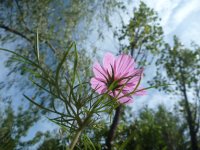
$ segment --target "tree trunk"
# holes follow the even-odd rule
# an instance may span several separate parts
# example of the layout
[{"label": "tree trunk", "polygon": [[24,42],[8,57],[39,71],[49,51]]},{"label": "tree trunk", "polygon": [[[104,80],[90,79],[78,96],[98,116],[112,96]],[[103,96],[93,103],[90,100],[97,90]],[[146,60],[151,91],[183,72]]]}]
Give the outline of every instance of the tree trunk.
[{"label": "tree trunk", "polygon": [[121,105],[117,107],[116,110],[115,115],[113,119],[112,125],[110,127],[110,131],[109,129],[108,135],[106,141],[106,150],[111,150],[112,146],[112,142],[114,138],[118,123],[120,118],[121,108],[122,106]]},{"label": "tree trunk", "polygon": [[186,114],[187,112],[186,118],[189,128],[191,143],[192,150],[198,150],[198,146],[197,137],[195,129],[195,123],[194,125],[195,121],[195,118],[192,117],[192,112],[191,112],[189,104],[187,95],[186,91],[186,87],[184,83],[183,88],[183,90],[182,91],[184,96],[185,104]]}]

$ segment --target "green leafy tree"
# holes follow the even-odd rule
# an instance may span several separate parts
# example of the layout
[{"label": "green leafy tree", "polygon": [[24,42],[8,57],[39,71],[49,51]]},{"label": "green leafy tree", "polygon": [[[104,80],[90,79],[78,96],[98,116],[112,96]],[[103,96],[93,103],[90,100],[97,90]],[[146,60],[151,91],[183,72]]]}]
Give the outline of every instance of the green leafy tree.
[{"label": "green leafy tree", "polygon": [[[138,8],[134,8],[133,14],[133,18],[131,18],[128,25],[124,25],[123,28],[118,36],[119,40],[121,43],[121,48],[120,52],[125,52],[131,54],[137,63],[138,63],[142,66],[147,65],[151,63],[153,58],[152,56],[158,54],[159,54],[160,50],[163,46],[164,43],[163,38],[163,30],[160,24],[160,20],[157,13],[151,8],[148,7],[144,2],[140,2],[140,4]],[[128,43],[125,41],[128,40]]]},{"label": "green leafy tree", "polygon": [[66,149],[64,145],[62,145],[59,139],[53,138],[49,138],[51,139],[46,139],[38,148],[38,150],[61,150]]},{"label": "green leafy tree", "polygon": [[131,149],[132,146],[136,149],[141,150],[145,149],[168,150],[184,149],[184,145],[183,132],[181,132],[181,127],[179,124],[179,116],[175,116],[175,115],[171,113],[166,111],[166,110],[163,106],[159,106],[158,110],[154,111],[150,109],[146,109],[140,113],[140,115],[139,119],[136,119],[132,127],[132,133],[128,133],[132,135],[132,140],[127,145],[127,149]]},{"label": "green leafy tree", "polygon": [[[180,105],[182,108],[183,115],[187,122],[189,133],[191,145],[192,150],[197,150],[199,146],[198,144],[199,142],[198,130],[199,131],[200,99],[199,95],[200,93],[199,88],[200,82],[199,84],[200,64],[200,49],[198,45],[192,44],[192,48],[187,48],[181,43],[179,39],[175,36],[174,39],[174,45],[172,46],[166,43],[165,50],[162,51],[161,56],[157,63],[159,67],[158,69],[162,68],[166,73],[167,74],[158,74],[156,78],[155,78],[157,82],[169,82],[173,84],[174,84],[173,89],[163,89],[169,92],[175,93],[180,100],[181,100]],[[192,94],[192,96],[189,95],[190,91]]]},{"label": "green leafy tree", "polygon": [[[36,137],[34,138],[30,141],[25,142],[21,141],[21,138],[26,136],[29,130],[38,119],[37,111],[31,104],[28,109],[25,109],[21,106],[19,107],[17,111],[12,108],[13,107],[11,101],[5,102],[5,100],[2,108],[2,101],[1,104],[1,111],[0,115],[1,119],[0,124],[0,149],[3,150],[12,150],[18,148],[22,146],[33,145],[38,142],[43,135],[43,134],[38,132]],[[3,113],[2,111],[3,109]]]}]

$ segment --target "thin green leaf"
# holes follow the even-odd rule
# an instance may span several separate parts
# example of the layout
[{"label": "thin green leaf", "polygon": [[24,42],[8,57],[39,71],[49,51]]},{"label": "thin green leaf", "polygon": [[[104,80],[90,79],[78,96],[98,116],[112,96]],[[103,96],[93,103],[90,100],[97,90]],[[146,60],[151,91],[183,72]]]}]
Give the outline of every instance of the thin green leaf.
[{"label": "thin green leaf", "polygon": [[41,85],[35,82],[34,80],[30,79],[29,79],[31,82],[40,88],[52,95],[57,98],[59,97],[52,92],[47,89]]},{"label": "thin green leaf", "polygon": [[75,52],[75,57],[73,69],[73,76],[72,80],[72,84],[73,86],[75,81],[77,69],[78,59],[78,54],[76,46],[76,44],[74,44]]},{"label": "thin green leaf", "polygon": [[43,106],[37,103],[30,98],[24,94],[23,95],[24,97],[32,103],[38,107],[47,111],[55,113],[56,112]]},{"label": "thin green leaf", "polygon": [[151,88],[156,88],[164,86],[174,85],[172,84],[163,84],[165,85],[160,85],[152,86],[145,88],[135,91],[135,92],[139,92],[144,90],[153,89]]},{"label": "thin green leaf", "polygon": [[85,134],[83,137],[84,141],[83,139],[84,147],[86,149],[92,150],[96,150],[96,149],[93,143],[87,135]]},{"label": "thin green leaf", "polygon": [[62,66],[64,63],[66,59],[66,57],[67,57],[69,52],[74,44],[72,43],[64,54],[63,57],[57,67],[56,72],[56,82],[58,82],[59,75],[60,69],[61,71]]},{"label": "thin green leaf", "polygon": [[[64,129],[65,132],[68,132],[69,130],[66,127],[68,127],[70,130],[75,130],[76,127],[75,126],[73,127],[72,126],[69,126],[65,124],[65,125],[61,124],[60,122],[56,121],[55,120],[51,119],[50,118],[46,117],[50,121],[58,125],[58,126],[60,126],[61,128]],[[75,127],[75,128],[74,128]]]},{"label": "thin green leaf", "polygon": [[36,55],[38,63],[39,64],[40,55],[39,52],[39,39],[38,30],[37,28],[36,35]]}]

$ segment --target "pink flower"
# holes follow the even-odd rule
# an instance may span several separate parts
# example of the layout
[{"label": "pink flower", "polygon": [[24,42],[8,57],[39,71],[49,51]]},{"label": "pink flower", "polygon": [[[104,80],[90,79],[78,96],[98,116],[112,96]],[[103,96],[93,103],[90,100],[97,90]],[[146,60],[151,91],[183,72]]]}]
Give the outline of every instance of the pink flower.
[{"label": "pink flower", "polygon": [[[90,82],[93,89],[94,89],[100,94],[107,93],[111,96],[117,99],[119,103],[129,103],[133,102],[133,100],[131,96],[132,94],[137,95],[144,95],[146,90],[136,89],[139,82],[141,78],[143,73],[143,69],[135,69],[134,66],[135,65],[134,61],[132,57],[124,54],[117,57],[118,58],[114,57],[111,53],[106,53],[103,59],[103,66],[101,66],[97,61],[93,66],[93,70],[95,77],[92,78]],[[135,91],[134,93],[132,92]]]}]

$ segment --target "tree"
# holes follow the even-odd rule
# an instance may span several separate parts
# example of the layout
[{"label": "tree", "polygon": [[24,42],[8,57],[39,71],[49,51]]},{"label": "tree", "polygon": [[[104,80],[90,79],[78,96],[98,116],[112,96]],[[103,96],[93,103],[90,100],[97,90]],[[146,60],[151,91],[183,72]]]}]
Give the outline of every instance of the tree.
[{"label": "tree", "polygon": [[[120,53],[123,52],[131,54],[137,63],[141,66],[147,65],[151,63],[152,60],[154,55],[158,54],[164,43],[163,38],[163,30],[160,24],[160,20],[157,13],[152,9],[147,6],[144,2],[140,2],[140,4],[138,8],[134,8],[133,14],[133,18],[131,18],[128,25],[124,25],[122,31],[121,29],[121,34],[118,35],[118,38],[121,43],[121,46]],[[126,40],[128,40],[128,44],[126,44]]]},{"label": "tree", "polygon": [[[192,48],[193,49],[184,47],[184,46],[176,36],[174,38],[174,45],[172,46],[166,43],[165,50],[162,51],[160,59],[156,62],[159,67],[159,71],[160,70],[161,66],[166,73],[166,77],[162,74],[157,75],[157,81],[161,82],[165,82],[167,81],[173,84],[174,84],[174,89],[170,90],[171,92],[177,94],[175,95],[180,95],[180,100],[181,100],[180,104],[183,109],[183,115],[186,119],[189,130],[190,139],[191,145],[192,150],[197,150],[199,146],[198,145],[199,140],[198,137],[200,113],[200,99],[199,95],[200,93],[199,88],[200,82],[199,84],[200,64],[200,50],[199,46],[198,46],[194,44],[193,43]],[[189,96],[189,92],[193,92],[193,96]],[[168,89],[163,89],[166,90]]]},{"label": "tree", "polygon": [[[12,104],[11,101],[7,101],[6,103],[5,100],[3,105],[1,102],[1,108],[0,115],[1,119],[0,126],[0,150],[6,150],[4,149],[12,150],[21,147],[23,144],[23,148],[24,146],[33,145],[39,141],[42,136],[43,138],[43,133],[39,133],[39,131],[34,138],[32,140],[28,141],[25,142],[21,141],[21,138],[26,136],[28,132],[28,131],[38,119],[39,117],[37,114],[37,109],[33,109],[35,108],[30,105],[29,108],[24,110],[23,106],[20,106],[17,111],[12,108]],[[3,109],[3,113],[2,111]]]},{"label": "tree", "polygon": [[61,150],[66,149],[65,146],[60,143],[60,140],[59,140],[55,138],[49,138],[51,139],[46,139],[38,148],[38,150]]}]

